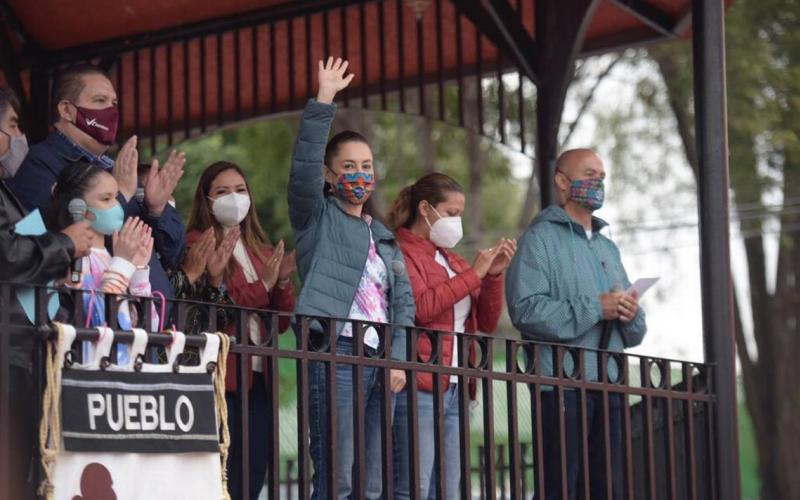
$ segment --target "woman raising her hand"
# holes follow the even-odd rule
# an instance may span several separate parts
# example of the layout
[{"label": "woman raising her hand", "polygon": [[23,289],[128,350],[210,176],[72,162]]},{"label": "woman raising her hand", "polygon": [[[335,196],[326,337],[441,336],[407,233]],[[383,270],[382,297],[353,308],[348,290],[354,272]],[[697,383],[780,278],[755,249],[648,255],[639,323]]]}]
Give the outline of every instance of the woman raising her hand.
[{"label": "woman raising her hand", "polygon": [[[319,94],[306,105],[294,149],[288,196],[290,218],[296,237],[300,278],[304,282],[296,310],[300,314],[413,326],[414,304],[402,254],[393,234],[364,207],[376,185],[372,151],[364,136],[352,131],[342,132],[327,140],[336,109],[333,100],[337,92],[347,87],[354,75],[345,76],[348,62],[329,58],[327,63],[319,62]],[[351,498],[354,457],[354,429],[352,419],[354,392],[353,370],[351,365],[339,363],[335,377],[336,397],[337,426],[335,432],[337,451],[335,472],[327,460],[329,445],[328,419],[332,410],[327,407],[326,373],[322,363],[312,363],[309,368],[311,457],[314,463],[313,499]],[[363,435],[366,457],[365,498],[380,498],[382,490],[381,463],[381,395],[384,389],[378,368],[364,367],[363,372],[364,423]],[[375,353],[381,345],[397,359],[405,359],[405,328],[396,328],[389,338],[380,338],[374,328],[367,328],[363,340],[365,351]],[[336,322],[336,353],[351,355],[354,351],[353,329],[351,322]],[[391,369],[391,391],[396,393],[405,385],[405,372]],[[336,473],[335,491],[329,491],[329,477]],[[312,329],[322,334],[319,322],[313,322]]]}]

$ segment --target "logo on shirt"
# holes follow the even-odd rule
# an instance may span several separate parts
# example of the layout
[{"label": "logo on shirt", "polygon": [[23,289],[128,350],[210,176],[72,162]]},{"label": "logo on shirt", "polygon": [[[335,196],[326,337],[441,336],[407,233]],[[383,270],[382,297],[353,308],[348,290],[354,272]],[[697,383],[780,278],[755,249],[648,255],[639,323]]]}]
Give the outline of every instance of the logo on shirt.
[{"label": "logo on shirt", "polygon": [[86,122],[87,126],[94,127],[100,129],[104,131],[109,131],[108,127],[98,123],[96,118],[91,118],[93,119],[86,119]]}]

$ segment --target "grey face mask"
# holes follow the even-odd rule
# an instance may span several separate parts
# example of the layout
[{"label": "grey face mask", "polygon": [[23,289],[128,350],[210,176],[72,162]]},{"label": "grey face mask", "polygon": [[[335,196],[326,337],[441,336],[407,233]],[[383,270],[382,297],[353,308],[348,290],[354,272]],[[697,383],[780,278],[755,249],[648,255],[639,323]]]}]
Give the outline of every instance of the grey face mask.
[{"label": "grey face mask", "polygon": [[0,132],[9,138],[9,148],[7,152],[0,157],[0,164],[3,168],[2,177],[7,178],[13,177],[17,172],[29,150],[27,140],[25,135],[18,137],[13,137],[1,130]]}]

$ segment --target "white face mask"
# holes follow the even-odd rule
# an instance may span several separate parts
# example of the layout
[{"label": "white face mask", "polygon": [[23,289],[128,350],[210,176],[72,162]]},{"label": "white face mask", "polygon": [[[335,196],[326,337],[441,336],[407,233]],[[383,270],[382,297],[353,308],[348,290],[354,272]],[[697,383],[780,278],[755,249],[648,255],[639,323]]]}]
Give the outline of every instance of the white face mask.
[{"label": "white face mask", "polygon": [[233,227],[239,225],[246,216],[250,208],[251,202],[249,195],[238,193],[230,193],[212,201],[211,211],[217,221],[224,227]]},{"label": "white face mask", "polygon": [[3,168],[3,177],[8,178],[13,177],[16,173],[21,165],[28,152],[28,144],[25,135],[17,137],[13,137],[2,131],[0,132],[9,137],[9,149],[4,155],[0,156],[0,164]]},{"label": "white face mask", "polygon": [[431,205],[432,209],[440,218],[431,225],[427,218],[425,219],[430,228],[430,239],[437,247],[450,249],[457,245],[463,236],[462,220],[460,216],[456,216],[442,217],[435,208]]}]

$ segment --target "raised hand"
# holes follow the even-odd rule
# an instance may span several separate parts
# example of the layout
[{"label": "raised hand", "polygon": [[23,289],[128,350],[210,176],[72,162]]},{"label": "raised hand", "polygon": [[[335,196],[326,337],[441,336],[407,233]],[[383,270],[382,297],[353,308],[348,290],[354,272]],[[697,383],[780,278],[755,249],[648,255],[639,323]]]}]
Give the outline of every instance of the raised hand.
[{"label": "raised hand", "polygon": [[517,242],[513,239],[501,238],[495,246],[495,248],[499,247],[499,251],[496,255],[488,271],[488,275],[498,275],[505,271],[509,266],[514,255],[517,249]]},{"label": "raised hand", "polygon": [[118,184],[119,191],[124,197],[126,201],[131,200],[135,194],[137,188],[138,178],[137,174],[139,157],[137,148],[138,142],[138,138],[134,135],[128,139],[120,149],[113,167],[112,173]]},{"label": "raised hand", "polygon": [[182,265],[182,269],[188,280],[193,285],[202,275],[205,272],[209,256],[213,253],[215,245],[215,237],[213,227],[209,227],[202,235],[189,249],[186,254]]},{"label": "raised hand", "polygon": [[332,103],[336,93],[347,87],[354,77],[354,73],[344,76],[349,63],[338,58],[334,61],[334,57],[329,57],[325,64],[321,59],[318,63],[318,79],[319,87],[317,97],[317,102],[328,104]]},{"label": "raised hand", "polygon": [[112,237],[113,256],[122,258],[132,263],[140,249],[143,237],[141,233],[146,225],[137,217],[127,219],[120,231],[115,231]]},{"label": "raised hand", "polygon": [[173,192],[184,172],[184,166],[186,162],[185,153],[173,150],[161,169],[157,159],[153,159],[147,178],[145,185],[145,203],[150,215],[157,217],[162,214]]},{"label": "raised hand", "polygon": [[271,256],[266,260],[262,277],[262,280],[269,291],[273,289],[279,278],[281,264],[284,256],[285,249],[284,242],[281,240],[276,246]]},{"label": "raised hand", "polygon": [[240,235],[239,227],[234,227],[227,232],[220,243],[215,248],[208,258],[207,263],[207,269],[209,276],[209,281],[212,286],[218,287],[223,283],[224,273]]}]

